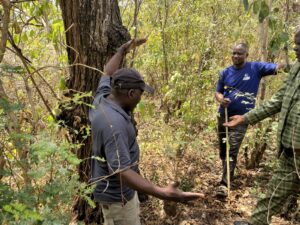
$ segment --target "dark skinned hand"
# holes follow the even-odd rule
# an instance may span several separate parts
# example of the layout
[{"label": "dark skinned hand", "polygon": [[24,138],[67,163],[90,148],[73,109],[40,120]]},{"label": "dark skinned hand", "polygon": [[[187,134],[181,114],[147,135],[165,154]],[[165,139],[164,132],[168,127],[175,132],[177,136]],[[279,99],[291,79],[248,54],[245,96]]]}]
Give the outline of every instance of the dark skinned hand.
[{"label": "dark skinned hand", "polygon": [[229,118],[230,120],[229,122],[222,124],[226,127],[234,127],[245,122],[245,117],[241,115],[236,115],[234,116],[233,116]]},{"label": "dark skinned hand", "polygon": [[127,42],[120,47],[126,52],[124,53],[128,53],[131,50],[135,49],[137,47],[143,44],[147,41],[147,38],[139,38],[137,39],[133,39]]},{"label": "dark skinned hand", "polygon": [[198,199],[199,198],[204,198],[204,194],[200,193],[188,192],[184,192],[178,189],[179,183],[170,183],[165,189],[166,193],[168,193],[168,200],[179,202],[186,202]]}]

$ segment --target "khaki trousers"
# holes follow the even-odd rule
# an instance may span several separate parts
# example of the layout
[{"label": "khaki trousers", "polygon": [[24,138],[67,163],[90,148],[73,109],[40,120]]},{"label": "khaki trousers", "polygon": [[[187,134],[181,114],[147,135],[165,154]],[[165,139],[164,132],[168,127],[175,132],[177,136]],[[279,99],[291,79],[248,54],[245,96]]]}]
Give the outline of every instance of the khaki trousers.
[{"label": "khaki trousers", "polygon": [[134,197],[124,205],[123,203],[100,204],[102,209],[104,220],[104,225],[141,225],[139,216],[140,212],[139,206],[140,204],[137,193],[135,193]]}]

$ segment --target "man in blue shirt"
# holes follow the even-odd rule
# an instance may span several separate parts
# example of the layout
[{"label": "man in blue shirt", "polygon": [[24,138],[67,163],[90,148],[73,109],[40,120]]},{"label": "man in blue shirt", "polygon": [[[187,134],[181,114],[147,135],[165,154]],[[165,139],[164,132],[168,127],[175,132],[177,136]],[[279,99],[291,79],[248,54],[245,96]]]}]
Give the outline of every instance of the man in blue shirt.
[{"label": "man in blue shirt", "polygon": [[[218,121],[218,132],[220,156],[223,167],[223,173],[217,195],[225,197],[227,196],[227,174],[226,151],[226,144],[224,140],[226,138],[225,129],[223,125],[225,121],[225,108],[227,108],[228,114],[229,117],[235,115],[243,115],[254,107],[260,81],[263,76],[276,74],[277,69],[282,68],[284,64],[279,64],[277,65],[272,63],[258,62],[248,62],[246,61],[248,54],[248,46],[244,43],[240,43],[234,46],[232,54],[232,59],[233,65],[223,70],[220,75],[215,94],[216,100],[220,103]],[[229,152],[230,158],[230,179],[232,180],[237,162],[237,160],[239,149],[245,135],[247,128],[247,124],[243,124],[229,129],[229,142],[230,148]]]},{"label": "man in blue shirt", "polygon": [[102,76],[93,102],[94,108],[90,110],[89,117],[91,124],[93,142],[92,151],[92,172],[91,183],[96,184],[94,195],[95,200],[100,203],[104,219],[104,225],[140,225],[139,210],[139,201],[137,197],[136,191],[151,195],[161,199],[182,202],[194,200],[204,196],[198,193],[183,192],[174,185],[170,185],[162,188],[157,186],[140,176],[138,167],[140,150],[136,138],[136,131],[132,122],[131,113],[139,102],[144,91],[152,93],[154,90],[145,83],[141,75],[136,70],[123,68],[119,69],[124,56],[132,49],[144,43],[147,39],[139,39],[130,41],[121,46],[116,53],[105,66],[104,75]]}]

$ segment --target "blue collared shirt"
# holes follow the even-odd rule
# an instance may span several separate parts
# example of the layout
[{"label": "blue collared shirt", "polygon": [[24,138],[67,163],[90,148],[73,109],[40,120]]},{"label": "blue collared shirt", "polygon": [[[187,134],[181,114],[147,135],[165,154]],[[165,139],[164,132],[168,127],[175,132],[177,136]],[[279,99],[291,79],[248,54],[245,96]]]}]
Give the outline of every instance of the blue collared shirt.
[{"label": "blue collared shirt", "polygon": [[[244,66],[238,69],[233,66],[228,67],[221,72],[219,82],[218,80],[216,91],[222,93],[224,96],[224,98],[229,98],[231,102],[228,107],[228,116],[237,115],[242,115],[254,108],[255,104],[256,96],[258,91],[259,85],[261,78],[265,76],[270,75],[276,74],[276,64],[272,63],[258,62],[246,62]],[[224,114],[224,107],[220,105],[219,112],[220,114]]]}]

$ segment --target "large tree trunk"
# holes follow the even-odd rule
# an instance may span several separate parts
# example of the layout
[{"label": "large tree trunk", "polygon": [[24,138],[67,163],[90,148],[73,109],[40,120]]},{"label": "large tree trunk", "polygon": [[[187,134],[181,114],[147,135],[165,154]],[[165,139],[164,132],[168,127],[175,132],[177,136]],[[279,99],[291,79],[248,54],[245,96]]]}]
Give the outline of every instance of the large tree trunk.
[{"label": "large tree trunk", "polygon": [[[71,98],[75,93],[89,92],[96,90],[101,73],[108,58],[110,58],[119,46],[130,39],[127,29],[123,27],[117,0],[61,0],[60,3],[66,34],[66,40],[69,63],[71,66],[69,70],[69,78],[67,82],[67,87],[69,91],[66,95]],[[86,133],[84,128],[88,125],[88,106],[82,104],[80,105],[73,105],[71,109],[62,106],[62,112],[59,116],[59,119],[63,120],[69,128],[71,132],[75,130],[79,131],[79,135],[74,133],[72,142],[83,144],[77,151],[78,158],[85,159],[90,158],[91,152],[91,137],[85,138]],[[100,224],[99,217],[100,210],[96,207],[93,211],[83,199],[79,199],[76,204],[75,208],[77,211],[79,220],[83,220],[87,223],[95,223]],[[90,160],[84,160],[80,165],[78,169],[81,182],[88,182],[90,175]],[[84,102],[91,103],[92,98],[84,98]]]}]

